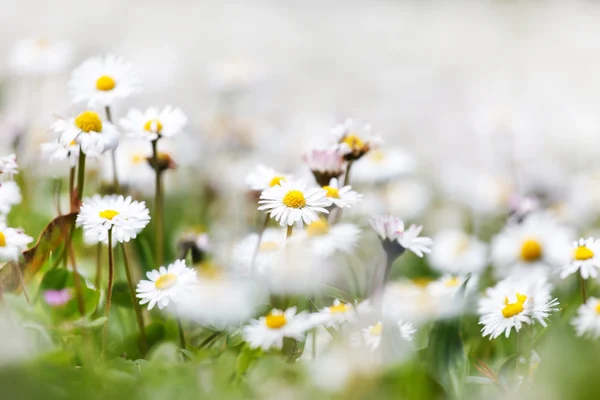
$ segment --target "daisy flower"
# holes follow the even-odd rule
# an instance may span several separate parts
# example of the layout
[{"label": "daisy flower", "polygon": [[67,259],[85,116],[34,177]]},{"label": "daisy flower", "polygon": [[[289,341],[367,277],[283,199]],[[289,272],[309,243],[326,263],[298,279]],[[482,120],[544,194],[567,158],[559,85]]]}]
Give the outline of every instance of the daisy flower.
[{"label": "daisy flower", "polygon": [[259,165],[246,177],[246,184],[249,186],[250,190],[257,191],[262,191],[269,188],[279,185],[283,181],[289,180],[290,176],[277,171],[271,168],[267,167],[263,165]]},{"label": "daisy flower", "polygon": [[60,72],[71,62],[72,50],[70,45],[66,42],[50,40],[44,37],[33,37],[20,40],[14,47],[12,52],[9,57],[9,66],[16,74],[26,76],[37,76],[48,75]]},{"label": "daisy flower", "polygon": [[598,298],[590,297],[585,304],[581,305],[578,309],[576,317],[571,322],[575,329],[578,336],[584,336],[594,339],[600,338],[600,302]]},{"label": "daisy flower", "polygon": [[146,275],[149,280],[142,280],[138,283],[136,291],[141,305],[148,304],[148,310],[152,310],[156,304],[160,310],[166,307],[172,302],[177,304],[188,296],[187,292],[193,289],[195,283],[197,283],[196,271],[187,267],[184,260],[177,260],[166,268],[162,266],[157,270],[148,271]]},{"label": "daisy flower", "polygon": [[168,105],[161,111],[154,107],[150,107],[144,112],[137,109],[130,109],[125,117],[120,119],[119,123],[128,135],[137,138],[141,138],[151,142],[161,137],[166,137],[171,138],[181,132],[183,128],[187,123],[187,118],[180,108],[174,108]]},{"label": "daisy flower", "polygon": [[76,166],[80,151],[80,145],[74,142],[69,143],[66,145],[61,144],[57,139],[56,141],[44,143],[41,144],[41,148],[42,156],[48,159],[49,162],[60,162],[68,160],[69,166],[74,167]]},{"label": "daisy flower", "polygon": [[414,173],[416,166],[416,162],[413,156],[403,150],[396,148],[386,148],[373,150],[363,157],[361,162],[356,165],[352,172],[352,178],[354,182],[375,184],[384,183]]},{"label": "daisy flower", "polygon": [[127,242],[131,239],[136,237],[139,232],[149,223],[150,219],[149,212],[144,202],[133,201],[130,196],[125,198],[121,195],[112,195],[102,196],[96,195],[90,198],[84,198],[77,220],[77,225],[83,227],[85,236],[89,239],[93,239],[96,243],[101,242],[108,243],[108,233],[112,230],[112,237],[119,242]]},{"label": "daisy flower", "polygon": [[25,234],[22,229],[9,228],[4,222],[0,222],[0,261],[17,261],[22,251],[26,249],[27,245],[33,241],[33,238]]},{"label": "daisy flower", "polygon": [[332,178],[339,178],[344,172],[344,166],[345,162],[340,152],[336,149],[314,149],[309,152],[303,154],[302,159],[308,166],[311,170],[317,182],[321,186],[327,186],[330,182]]},{"label": "daisy flower", "polygon": [[139,91],[140,87],[139,80],[132,64],[119,57],[113,55],[109,55],[104,58],[100,57],[94,57],[86,60],[72,72],[68,85],[74,103],[83,102],[87,102],[88,107],[104,107],[109,106],[114,103],[116,99],[122,99],[128,97],[132,94]]},{"label": "daisy flower", "polygon": [[380,321],[366,328],[362,329],[362,336],[365,344],[373,351],[377,349],[380,345],[382,337],[383,329],[383,325]]},{"label": "daisy flower", "polygon": [[332,305],[327,307],[323,308],[318,312],[311,314],[310,319],[317,325],[323,325],[329,328],[338,326],[346,322],[353,322],[357,320],[357,312],[352,305],[353,304],[342,302],[336,298]]},{"label": "daisy flower", "polygon": [[407,321],[399,320],[397,324],[398,328],[399,328],[401,337],[404,339],[408,341],[412,341],[415,334],[417,330],[414,327],[412,323]]},{"label": "daisy flower", "polygon": [[1,182],[0,185],[0,214],[8,214],[13,206],[20,204],[22,200],[21,192],[19,186],[14,181],[10,180],[9,181]]},{"label": "daisy flower", "polygon": [[266,189],[261,193],[258,210],[266,210],[272,218],[279,222],[281,226],[291,226],[296,222],[301,220],[308,224],[319,220],[318,212],[329,213],[325,207],[329,207],[332,203],[325,190],[321,188],[312,188],[308,189],[305,183],[301,181],[288,181],[282,180],[279,184],[273,187]]},{"label": "daisy flower", "polygon": [[243,335],[245,340],[251,348],[261,348],[266,351],[274,347],[281,350],[284,337],[292,338],[298,340],[303,340],[306,331],[311,328],[305,313],[296,314],[296,307],[292,307],[284,311],[274,309],[267,315],[250,321],[250,325],[243,327]]},{"label": "daisy flower", "polygon": [[0,157],[0,174],[8,174],[11,179],[13,174],[18,174],[18,167],[16,155],[14,153],[7,156]]},{"label": "daisy flower", "polygon": [[349,253],[354,249],[359,238],[360,230],[355,224],[343,223],[330,225],[326,219],[322,218],[309,224],[306,229],[297,235],[293,240],[303,242],[303,245],[308,246],[314,253],[324,258],[328,257],[338,251]]},{"label": "daisy flower", "polygon": [[453,229],[440,232],[434,237],[432,251],[429,260],[432,268],[442,273],[457,274],[465,275],[469,273],[477,274],[482,272],[487,265],[488,261],[487,245],[476,238],[462,231]]},{"label": "daisy flower", "polygon": [[562,279],[578,271],[579,271],[583,279],[594,278],[598,277],[598,271],[600,268],[600,260],[598,257],[600,254],[600,240],[595,240],[591,237],[587,239],[582,238],[573,243],[573,249],[571,262],[562,266],[560,275]]},{"label": "daisy flower", "polygon": [[[457,275],[447,274],[427,284],[427,290],[434,296],[443,297],[445,296],[450,298],[456,295],[465,281],[466,277],[465,275]],[[476,288],[478,280],[477,276],[471,276],[468,281],[465,288],[467,292],[470,292]]]},{"label": "daisy flower", "polygon": [[346,186],[340,187],[340,185],[337,178],[332,178],[328,185],[322,188],[327,191],[326,196],[332,201],[334,205],[340,208],[349,208],[362,200],[362,194],[358,194],[357,192],[352,190],[351,186]]},{"label": "daisy flower", "polygon": [[338,141],[337,149],[343,156],[345,160],[352,161],[360,159],[371,150],[380,146],[383,142],[380,137],[372,135],[370,124],[361,124],[351,119],[347,119],[344,123],[338,125],[332,129],[332,133]]},{"label": "daisy flower", "polygon": [[66,147],[75,144],[80,144],[82,152],[89,156],[96,157],[106,151],[115,149],[118,145],[119,133],[114,125],[108,122],[103,120],[97,112],[88,110],[81,113],[77,116],[68,120],[60,119],[54,122],[51,129],[60,136],[60,144]]},{"label": "daisy flower", "polygon": [[406,231],[404,222],[398,218],[393,216],[385,215],[369,220],[372,227],[379,236],[383,244],[385,249],[390,245],[394,247],[400,245],[400,249],[391,248],[390,250],[400,251],[400,255],[406,248],[419,257],[423,257],[424,253],[430,253],[430,248],[433,243],[432,239],[427,237],[418,237],[422,230],[422,226],[411,225]]},{"label": "daisy flower", "polygon": [[483,325],[482,332],[483,337],[489,336],[491,341],[504,333],[508,338],[513,328],[517,333],[524,324],[534,324],[537,320],[543,327],[547,326],[546,320],[552,312],[557,310],[558,303],[557,299],[553,299],[550,294],[551,287],[545,280],[538,277],[525,276],[510,277],[500,282],[495,286],[486,290],[484,297],[480,299],[478,306],[478,313],[480,317],[479,324]]},{"label": "daisy flower", "polygon": [[[276,263],[280,261],[280,252],[284,249],[286,241],[286,233],[280,229],[269,228],[264,231],[254,262],[255,272],[261,275],[268,274],[269,270],[273,268]],[[249,274],[253,257],[257,247],[257,243],[259,239],[259,235],[254,232],[240,241],[233,249],[233,258],[237,267],[244,275]]]}]

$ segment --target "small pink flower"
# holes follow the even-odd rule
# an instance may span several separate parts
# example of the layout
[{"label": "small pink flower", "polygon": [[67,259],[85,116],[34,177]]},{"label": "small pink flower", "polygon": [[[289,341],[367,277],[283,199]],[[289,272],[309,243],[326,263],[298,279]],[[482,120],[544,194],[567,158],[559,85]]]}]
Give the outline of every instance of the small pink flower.
[{"label": "small pink flower", "polygon": [[71,298],[71,294],[69,289],[63,289],[61,290],[48,290],[44,292],[44,298],[47,304],[53,307],[61,306],[67,303]]}]

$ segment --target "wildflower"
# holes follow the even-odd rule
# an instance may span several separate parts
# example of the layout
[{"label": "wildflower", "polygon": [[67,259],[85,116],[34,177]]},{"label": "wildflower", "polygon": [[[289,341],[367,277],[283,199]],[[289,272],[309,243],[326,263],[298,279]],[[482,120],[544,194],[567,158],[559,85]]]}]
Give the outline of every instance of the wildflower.
[{"label": "wildflower", "polygon": [[328,257],[338,251],[349,253],[354,249],[359,238],[360,230],[356,225],[348,223],[330,225],[326,219],[322,218],[314,222],[311,222],[306,228],[295,237],[295,241],[302,241],[303,245],[307,246],[314,254],[324,258]]},{"label": "wildflower", "polygon": [[591,237],[587,239],[582,238],[573,243],[573,250],[571,260],[570,262],[562,266],[560,275],[563,279],[572,274],[578,271],[583,279],[593,278],[597,278],[600,267],[600,245],[600,240],[595,240]]},{"label": "wildflower", "polygon": [[350,161],[358,160],[371,150],[376,148],[383,143],[381,138],[371,134],[371,126],[367,124],[362,125],[351,119],[347,119],[344,123],[338,125],[332,129],[332,133],[338,141],[336,149],[342,154],[345,160]]},{"label": "wildflower", "polygon": [[141,304],[148,304],[148,310],[152,310],[156,304],[160,310],[166,307],[172,302],[177,303],[189,296],[188,291],[192,290],[194,283],[197,283],[196,271],[187,267],[184,260],[177,260],[166,267],[162,266],[157,270],[148,271],[146,275],[149,280],[142,280],[138,283],[136,291]]},{"label": "wildflower", "polygon": [[397,148],[384,148],[373,150],[363,157],[361,162],[356,165],[353,169],[353,181],[358,183],[375,184],[385,183],[413,173],[416,167],[415,158],[405,151]]},{"label": "wildflower", "polygon": [[311,170],[317,182],[320,186],[327,186],[333,178],[339,178],[344,172],[344,166],[345,162],[339,151],[335,149],[314,149],[311,151],[303,154],[302,158]]},{"label": "wildflower", "polygon": [[76,167],[80,151],[80,145],[73,141],[65,145],[61,144],[59,140],[56,140],[51,142],[43,143],[41,145],[42,156],[48,159],[49,162],[58,162],[67,160],[70,167]]},{"label": "wildflower", "polygon": [[119,133],[114,125],[107,121],[103,120],[97,112],[93,111],[87,110],[68,120],[58,119],[50,128],[60,136],[60,144],[66,147],[75,144],[80,145],[83,153],[90,156],[97,157],[106,151],[115,149],[118,145]]},{"label": "wildflower", "polygon": [[335,327],[347,322],[355,322],[357,319],[357,312],[352,304],[343,302],[338,299],[335,299],[332,305],[321,309],[317,312],[310,315],[311,320],[313,321],[315,325],[323,325],[326,327]]},{"label": "wildflower", "polygon": [[0,174],[8,174],[11,179],[13,174],[18,174],[18,167],[16,155],[14,153],[7,156],[0,157]]},{"label": "wildflower", "polygon": [[594,339],[600,338],[600,302],[598,298],[590,297],[585,304],[583,304],[578,308],[576,317],[571,321],[576,331],[578,336],[584,336]]},{"label": "wildflower", "polygon": [[245,340],[251,348],[260,348],[267,350],[274,348],[281,349],[284,337],[292,338],[298,340],[302,340],[307,330],[311,328],[308,322],[306,314],[302,313],[296,314],[296,307],[292,307],[284,311],[274,309],[267,315],[250,321],[250,325],[243,327],[243,335]]},{"label": "wildflower", "polygon": [[429,259],[432,268],[443,273],[467,275],[469,273],[479,274],[484,270],[488,262],[487,255],[487,245],[475,237],[471,236],[460,230],[446,230],[439,233],[435,236],[431,254]]},{"label": "wildflower", "polygon": [[250,190],[258,191],[262,191],[269,188],[279,185],[282,181],[286,181],[290,180],[290,176],[263,165],[259,165],[247,176],[246,183],[249,186]]},{"label": "wildflower", "polygon": [[0,182],[0,214],[8,214],[13,206],[20,204],[22,201],[22,197],[20,189],[16,182],[9,180],[10,181]]},{"label": "wildflower", "polygon": [[48,290],[44,291],[43,296],[47,304],[53,307],[58,307],[63,305],[67,303],[72,297],[71,293],[69,289],[64,289],[60,290]]},{"label": "wildflower", "polygon": [[327,192],[326,196],[332,201],[334,205],[340,208],[349,208],[362,200],[362,195],[352,190],[351,186],[346,186],[340,187],[340,185],[337,178],[332,178],[328,185],[324,186],[323,189]]},{"label": "wildflower", "polygon": [[423,257],[424,253],[430,253],[430,248],[433,243],[432,239],[425,237],[418,237],[422,230],[422,226],[411,225],[406,231],[404,222],[397,217],[385,215],[370,220],[371,226],[379,236],[387,253],[392,252],[397,255],[401,254],[407,249],[411,251],[419,257]]},{"label": "wildflower", "polygon": [[28,244],[32,242],[33,238],[25,234],[22,229],[17,229],[8,227],[5,222],[0,222],[0,261],[17,261],[22,251],[26,248]]},{"label": "wildflower", "polygon": [[257,243],[259,239],[259,235],[255,233],[249,235],[236,244],[233,250],[233,257],[235,264],[242,274],[249,275],[252,261],[256,250],[256,257],[254,261],[254,267],[256,272],[259,276],[268,275],[271,270],[276,267],[276,263],[280,261],[281,257],[279,253],[284,249],[286,233],[280,229],[268,228],[263,233],[261,242],[257,249]]},{"label": "wildflower", "polygon": [[67,42],[51,40],[45,37],[31,37],[18,41],[9,57],[9,66],[16,74],[24,76],[37,76],[48,75],[58,73],[65,69],[67,65],[71,62],[72,54],[71,46]]},{"label": "wildflower", "polygon": [[168,105],[161,111],[154,107],[150,107],[144,112],[137,109],[130,109],[125,118],[120,119],[120,124],[127,134],[135,138],[140,138],[149,141],[154,141],[161,137],[171,138],[180,133],[187,122],[187,118],[181,109]]}]

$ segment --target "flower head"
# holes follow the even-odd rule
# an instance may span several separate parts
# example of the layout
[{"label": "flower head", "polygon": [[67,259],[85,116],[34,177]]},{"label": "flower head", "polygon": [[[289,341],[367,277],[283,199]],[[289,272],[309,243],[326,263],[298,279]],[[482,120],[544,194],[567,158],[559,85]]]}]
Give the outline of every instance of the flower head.
[{"label": "flower head", "polygon": [[349,208],[362,200],[362,195],[353,190],[351,186],[347,185],[347,186],[340,187],[340,183],[339,183],[337,178],[332,178],[328,185],[322,187],[327,192],[326,196],[332,201],[334,205],[340,208]]},{"label": "flower head", "polygon": [[343,123],[338,125],[332,129],[332,133],[338,141],[336,148],[343,155],[344,159],[351,161],[358,160],[371,150],[376,148],[383,143],[380,137],[372,135],[370,124],[360,124],[352,119],[348,119]]},{"label": "flower head", "polygon": [[344,172],[344,167],[345,161],[343,158],[341,153],[336,149],[314,149],[309,152],[303,154],[302,158],[311,170],[317,182],[320,186],[324,186],[328,185],[332,178],[339,178]]},{"label": "flower head", "polygon": [[308,320],[306,314],[302,313],[296,314],[296,308],[292,307],[284,311],[274,309],[267,315],[250,321],[250,325],[243,327],[243,337],[251,348],[260,348],[267,350],[274,348],[281,349],[283,342],[283,338],[287,337],[299,340],[303,339],[306,331],[312,327]]},{"label": "flower head", "polygon": [[0,183],[0,214],[8,214],[13,206],[20,204],[22,200],[22,197],[20,189],[16,182],[9,180]]},{"label": "flower head", "polygon": [[[425,237],[418,237],[422,230],[422,226],[411,225],[406,231],[404,222],[398,218],[393,216],[385,215],[370,220],[371,226],[379,236],[386,250],[394,251],[400,254],[406,249],[410,250],[419,257],[423,257],[424,253],[429,253],[433,243],[432,239]],[[392,246],[388,250],[387,246]]]},{"label": "flower head", "polygon": [[267,167],[263,165],[259,165],[246,177],[246,184],[249,186],[250,190],[258,191],[262,191],[269,188],[279,185],[282,181],[286,181],[292,179],[289,175],[279,172],[271,168]]},{"label": "flower head", "polygon": [[17,261],[21,252],[26,248],[28,244],[32,242],[33,238],[25,234],[22,229],[9,228],[4,222],[0,222],[0,261]]},{"label": "flower head", "polygon": [[93,157],[97,157],[105,151],[112,150],[117,147],[119,138],[119,133],[114,125],[104,120],[96,111],[87,110],[68,120],[60,119],[54,122],[51,128],[55,133],[59,135],[59,143],[67,149],[74,144],[80,145],[81,151],[85,154]]},{"label": "flower head", "polygon": [[13,174],[18,174],[18,169],[17,158],[14,153],[7,156],[0,157],[0,174],[8,174],[11,178]]},{"label": "flower head", "polygon": [[180,133],[187,122],[187,118],[181,109],[168,105],[161,111],[154,107],[150,107],[144,112],[137,109],[130,109],[125,118],[121,118],[119,122],[126,133],[135,138],[141,138],[150,141],[156,140],[160,137],[172,137]]},{"label": "flower head", "polygon": [[193,290],[194,286],[197,281],[196,271],[187,267],[184,260],[178,260],[166,267],[162,266],[157,270],[148,271],[146,275],[149,280],[142,280],[138,283],[136,292],[141,304],[148,304],[148,310],[151,310],[157,304],[160,310],[166,307],[172,302],[176,303],[186,298],[186,292]]},{"label": "flower head", "polygon": [[316,255],[325,258],[330,256],[338,251],[350,253],[354,250],[359,238],[360,230],[356,225],[348,223],[343,223],[330,225],[326,219],[322,218],[307,225],[306,229],[297,235],[295,235],[294,242],[300,242]]},{"label": "flower head", "polygon": [[574,326],[578,336],[586,336],[593,339],[596,339],[600,337],[600,302],[598,298],[590,297],[585,304],[582,305],[578,308],[577,315],[572,321],[572,325]]},{"label": "flower head", "polygon": [[326,327],[335,327],[347,322],[355,322],[358,315],[352,304],[343,302],[338,299],[335,299],[332,305],[324,308],[317,312],[310,315],[311,320],[313,321],[315,325],[323,325]]},{"label": "flower head", "polygon": [[49,40],[47,37],[31,37],[19,41],[14,47],[9,59],[9,64],[11,68],[16,74],[26,76],[39,76],[52,74],[60,72],[71,62],[72,50],[70,45],[66,42]]},{"label": "flower head", "polygon": [[563,279],[572,274],[579,271],[583,279],[596,278],[599,276],[600,264],[600,240],[595,240],[591,237],[587,239],[582,238],[572,244],[572,256],[570,262],[562,266],[560,274]]},{"label": "flower head", "polygon": [[431,255],[429,259],[432,267],[436,270],[445,273],[456,274],[481,273],[486,266],[488,261],[487,246],[475,237],[459,230],[446,230],[437,234],[434,238],[434,242]]},{"label": "flower head", "polygon": [[43,295],[45,300],[47,304],[53,307],[58,307],[63,305],[67,303],[72,297],[71,293],[69,289],[63,289],[61,290],[48,290],[44,291]]}]

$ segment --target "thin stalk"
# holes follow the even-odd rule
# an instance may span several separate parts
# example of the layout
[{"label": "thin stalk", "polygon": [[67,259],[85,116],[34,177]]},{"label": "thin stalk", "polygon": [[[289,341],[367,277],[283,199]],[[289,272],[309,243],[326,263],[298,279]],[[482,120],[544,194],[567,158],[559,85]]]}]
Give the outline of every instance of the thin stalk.
[{"label": "thin stalk", "polygon": [[263,224],[258,234],[258,238],[255,250],[254,251],[251,262],[251,277],[254,276],[255,270],[255,263],[260,247],[262,239],[263,236],[266,229],[267,228],[270,217],[268,213],[267,213]]},{"label": "thin stalk", "polygon": [[[103,243],[99,242],[96,247],[96,267],[95,282],[95,286],[96,290],[100,293],[101,289],[102,279],[102,265],[101,263],[102,259],[101,255],[102,251],[102,244]],[[94,318],[97,314],[99,309],[99,301],[94,311]]]},{"label": "thin stalk", "polygon": [[108,232],[108,248],[109,270],[108,281],[107,294],[105,302],[105,313],[106,319],[104,323],[103,331],[102,344],[101,357],[104,358],[106,353],[106,348],[108,337],[108,320],[110,311],[112,292],[113,281],[114,275],[114,264],[112,242],[112,227]]},{"label": "thin stalk", "polygon": [[186,343],[184,331],[183,327],[182,322],[179,316],[176,317],[178,327],[180,344],[181,349],[185,350],[186,348]]},{"label": "thin stalk", "polygon": [[161,175],[162,175],[159,164],[157,147],[158,139],[152,141],[152,146],[155,175],[155,211],[154,215],[156,230],[156,259],[157,265],[161,266],[164,261],[164,231],[163,208],[164,208],[163,201],[163,196]]},{"label": "thin stalk", "polygon": [[83,195],[85,175],[85,170],[86,156],[80,148],[79,162],[78,160],[77,192],[77,199],[80,203]]},{"label": "thin stalk", "polygon": [[580,283],[582,299],[583,303],[585,304],[587,303],[587,299],[585,285],[585,280],[580,274]]},{"label": "thin stalk", "polygon": [[[353,164],[353,161],[349,161],[347,162],[346,171],[344,177],[344,181],[343,186],[345,186],[349,185],[350,179],[350,174],[351,168]],[[343,210],[341,207],[337,210],[334,222],[336,224],[340,222],[342,217]]]},{"label": "thin stalk", "polygon": [[139,303],[136,298],[135,290],[129,260],[127,249],[125,244],[121,242],[121,247],[123,255],[124,263],[128,284],[129,289],[132,300],[134,311],[135,311],[137,324],[140,332],[140,339],[143,353],[145,354],[147,352],[148,348],[143,317],[142,311]]},{"label": "thin stalk", "polygon": [[75,166],[71,167],[70,168],[68,192],[69,199],[70,211],[73,211],[74,207],[73,200],[73,193],[75,182],[75,176],[76,170]]},{"label": "thin stalk", "polygon": [[286,238],[290,238],[292,235],[293,229],[293,225],[288,225],[287,227]]},{"label": "thin stalk", "polygon": [[[120,192],[120,188],[118,176],[118,171],[116,165],[116,149],[111,151],[111,160],[113,175],[113,185],[115,192],[119,193]],[[111,113],[110,106],[106,106],[105,108],[106,116],[108,122],[112,123],[112,117]]]}]

